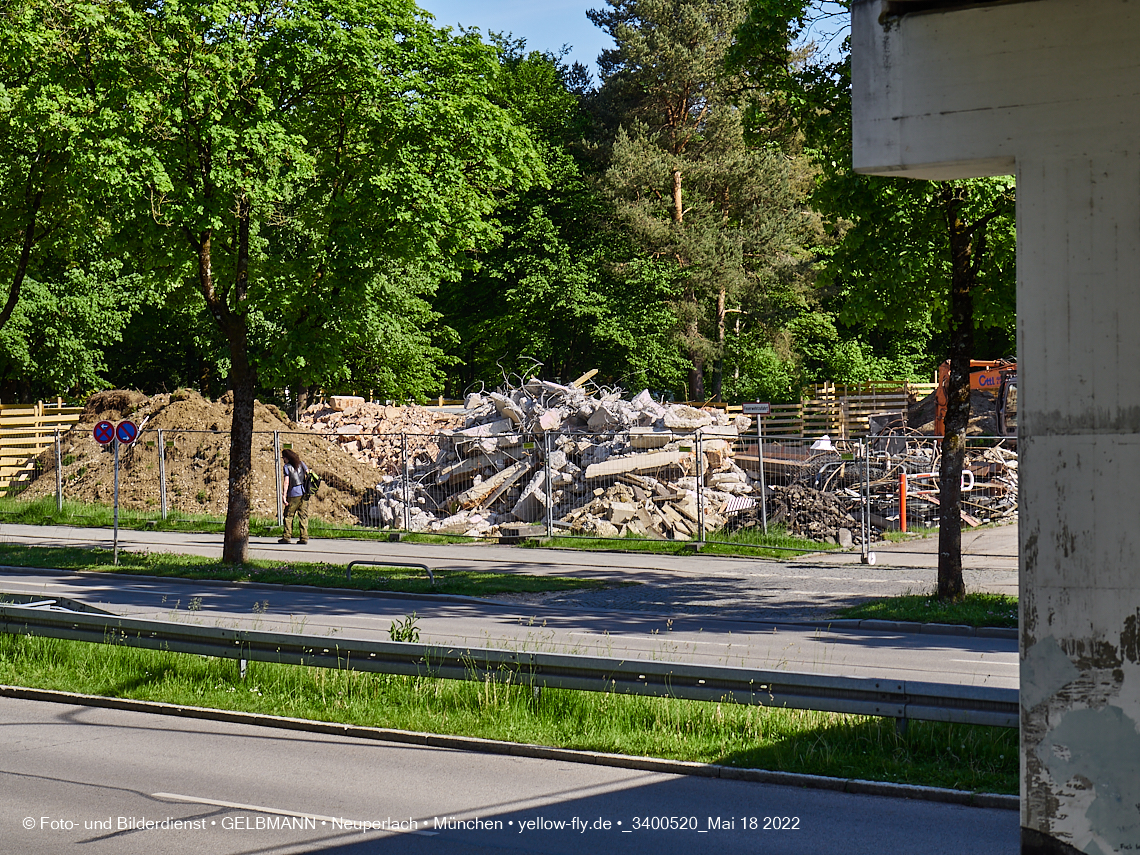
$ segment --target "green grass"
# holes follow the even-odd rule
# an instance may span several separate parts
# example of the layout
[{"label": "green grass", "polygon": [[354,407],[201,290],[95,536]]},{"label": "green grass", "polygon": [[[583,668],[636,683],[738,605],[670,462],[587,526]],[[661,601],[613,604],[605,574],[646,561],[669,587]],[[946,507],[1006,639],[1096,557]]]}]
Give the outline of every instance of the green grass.
[{"label": "green grass", "polygon": [[504,593],[549,592],[614,587],[613,583],[566,577],[442,570],[434,573],[436,584],[432,587],[426,574],[417,569],[364,566],[354,568],[351,580],[346,579],[345,565],[306,562],[252,561],[242,566],[230,566],[209,558],[168,553],[140,553],[121,551],[119,566],[112,566],[111,552],[101,549],[70,547],[42,547],[0,543],[0,565],[120,573],[164,577],[319,586],[354,590],[457,594],[477,597]]},{"label": "green grass", "polygon": [[835,618],[852,619],[872,619],[957,624],[978,627],[1018,627],[1018,601],[1016,597],[1000,594],[978,593],[968,593],[962,603],[940,603],[935,594],[917,595],[910,594],[876,600],[841,610],[835,614]]},{"label": "green grass", "polygon": [[[32,525],[63,525],[110,528],[113,524],[113,511],[111,507],[65,500],[62,511],[57,511],[53,496],[29,501],[12,498],[0,498],[0,521]],[[708,554],[785,558],[791,554],[836,549],[834,545],[789,536],[779,527],[773,527],[767,536],[751,528],[736,532],[709,532],[701,552]],[[665,541],[639,540],[633,537],[616,539],[558,536],[546,541],[524,541],[523,546],[571,549],[645,552],[663,554],[684,554],[692,550],[692,541]],[[197,532],[221,532],[224,527],[224,519],[210,515],[173,512],[163,521],[156,509],[146,512],[120,509],[119,524],[121,529]],[[393,531],[331,523],[314,516],[309,521],[310,537],[387,541],[395,535]],[[403,542],[423,543],[468,544],[482,542],[469,537],[418,532],[402,534]],[[281,529],[272,518],[251,517],[250,535],[263,537],[280,535]]]},{"label": "green grass", "polygon": [[722,703],[632,697],[605,693],[544,690],[537,699],[529,686],[492,682],[464,682],[359,673],[252,662],[244,682],[232,660],[22,636],[0,635],[0,682],[22,686],[383,727],[821,775],[948,787],[969,791],[1016,793],[1018,788],[1017,730],[912,721],[906,737],[897,736],[893,720],[806,711],[770,709]]},{"label": "green grass", "polygon": [[936,527],[927,528],[923,527],[910,527],[907,532],[895,531],[883,531],[883,539],[889,542],[896,543],[935,536],[938,534],[939,529]]},{"label": "green grass", "polygon": [[[737,555],[774,558],[785,558],[797,552],[814,552],[838,549],[833,545],[789,536],[781,529],[773,528],[768,535],[752,529],[729,533],[720,531],[710,532],[700,550],[702,554],[725,555]],[[550,539],[524,541],[522,545],[531,548],[546,548],[614,551],[676,555],[692,554],[695,541],[643,540],[631,535],[625,538],[595,538],[584,536],[556,536]]]}]

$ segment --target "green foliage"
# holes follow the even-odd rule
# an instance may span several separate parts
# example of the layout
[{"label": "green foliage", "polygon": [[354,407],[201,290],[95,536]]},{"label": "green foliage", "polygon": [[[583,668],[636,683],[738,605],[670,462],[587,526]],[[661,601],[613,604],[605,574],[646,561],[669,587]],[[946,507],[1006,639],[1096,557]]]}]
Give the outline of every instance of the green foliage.
[{"label": "green foliage", "polygon": [[420,643],[420,635],[418,625],[418,616],[414,611],[409,615],[405,615],[403,620],[391,622],[389,633],[390,640],[398,642],[413,643]]},{"label": "green foliage", "polygon": [[116,232],[132,220],[124,201],[132,179],[124,168],[123,136],[132,118],[99,70],[120,48],[113,31],[114,5],[97,2],[58,4],[36,0],[18,0],[5,4],[0,26],[0,54],[6,58],[0,69],[0,290],[4,304],[0,314],[0,381],[6,394],[29,398],[60,393],[81,396],[103,385],[104,350],[116,346],[131,310],[157,293],[132,256],[113,240]]},{"label": "green foliage", "polygon": [[[127,319],[146,294],[139,275],[123,273],[123,263],[117,259],[91,258],[83,263],[52,271],[47,259],[35,265],[31,275],[24,280],[19,300],[9,321],[0,331],[0,383],[3,389],[25,400],[65,393],[80,398],[106,384],[103,378],[106,367],[104,353],[121,342]],[[39,277],[55,272],[56,276],[45,282]]]},{"label": "green foliage", "polygon": [[618,218],[645,256],[672,266],[674,329],[690,364],[687,396],[703,399],[705,366],[714,363],[713,394],[722,392],[727,312],[748,299],[767,299],[772,270],[795,254],[808,229],[788,160],[772,149],[746,145],[742,121],[741,80],[724,72],[724,58],[748,6],[743,2],[717,3],[699,0],[676,4],[645,0],[609,0],[607,9],[588,14],[614,37],[616,48],[603,54],[599,62],[604,83],[598,96],[615,127],[604,184]]},{"label": "green foliage", "polygon": [[977,627],[997,627],[1016,628],[1018,624],[1018,601],[1016,597],[999,594],[969,592],[961,602],[945,602],[938,600],[936,592],[928,595],[906,595],[875,600],[841,610],[836,616],[845,619],[872,619],[965,625]]},{"label": "green foliage", "polygon": [[501,228],[502,241],[471,255],[471,267],[457,280],[442,283],[436,306],[459,335],[452,351],[463,366],[452,371],[451,386],[456,395],[475,384],[498,385],[509,375],[536,374],[568,381],[592,368],[600,369],[602,379],[657,388],[675,386],[676,372],[671,369],[669,339],[671,321],[667,311],[660,311],[664,287],[658,272],[630,259],[629,240],[615,228],[591,178],[592,163],[579,145],[587,126],[581,95],[573,90],[576,73],[556,56],[525,50],[525,43],[496,39],[501,67],[492,98],[527,124],[543,157],[548,183],[501,194],[493,216]]}]

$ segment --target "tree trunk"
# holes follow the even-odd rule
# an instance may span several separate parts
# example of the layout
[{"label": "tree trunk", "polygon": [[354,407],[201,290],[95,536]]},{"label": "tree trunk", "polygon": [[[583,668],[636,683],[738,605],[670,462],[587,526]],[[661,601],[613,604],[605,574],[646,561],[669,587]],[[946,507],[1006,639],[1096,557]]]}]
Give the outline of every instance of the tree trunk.
[{"label": "tree trunk", "polygon": [[961,550],[962,516],[961,485],[965,456],[965,438],[970,416],[970,363],[974,347],[973,333],[974,329],[972,291],[984,246],[984,237],[974,235],[961,218],[962,191],[947,184],[942,191],[949,231],[952,266],[950,301],[950,369],[947,384],[947,405],[939,475],[940,491],[939,525],[938,600],[958,601],[965,596]]},{"label": "tree trunk", "polygon": [[229,564],[244,564],[248,557],[249,521],[252,504],[252,440],[256,383],[256,370],[249,358],[247,322],[242,310],[248,294],[250,207],[248,201],[243,198],[238,200],[238,236],[233,295],[237,310],[232,309],[225,295],[217,290],[212,261],[212,232],[207,230],[197,235],[188,235],[197,253],[199,286],[211,314],[228,343],[231,357],[230,383],[233,395],[233,409],[231,426],[227,513],[224,533],[223,562]]},{"label": "tree trunk", "polygon": [[310,387],[304,384],[298,384],[293,388],[294,396],[294,409],[293,420],[298,421],[302,412],[308,407],[310,396]]},{"label": "tree trunk", "polygon": [[32,248],[35,242],[35,233],[39,209],[42,203],[43,191],[41,190],[33,194],[19,254],[16,269],[6,302],[0,312],[0,328],[4,327],[10,319],[17,305],[29,262]]},{"label": "tree trunk", "polygon": [[694,350],[691,353],[692,366],[689,370],[689,381],[690,397],[693,402],[701,402],[705,401],[704,371],[704,362],[703,358],[698,351]]},{"label": "tree trunk", "polygon": [[726,332],[726,291],[723,287],[718,290],[716,309],[716,320],[717,348],[713,379],[713,400],[720,403],[723,399],[724,352]]},{"label": "tree trunk", "polygon": [[256,371],[250,366],[243,317],[234,317],[235,324],[231,325],[230,348],[232,366],[230,376],[233,398],[233,409],[231,427],[228,489],[228,504],[224,535],[223,564],[244,564],[248,559],[249,525],[252,502],[252,440],[256,383]]}]

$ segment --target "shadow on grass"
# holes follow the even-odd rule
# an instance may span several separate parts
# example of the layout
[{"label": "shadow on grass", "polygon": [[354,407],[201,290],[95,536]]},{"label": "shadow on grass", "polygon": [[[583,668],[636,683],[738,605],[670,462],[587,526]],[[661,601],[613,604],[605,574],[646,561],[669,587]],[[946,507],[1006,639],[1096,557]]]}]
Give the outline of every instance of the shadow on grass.
[{"label": "shadow on grass", "polygon": [[1018,792],[1018,733],[1015,729],[915,721],[909,722],[904,735],[899,733],[894,719],[837,716],[833,724],[808,728],[779,737],[751,749],[727,754],[715,762],[729,766],[944,787],[964,791],[1014,794]]}]

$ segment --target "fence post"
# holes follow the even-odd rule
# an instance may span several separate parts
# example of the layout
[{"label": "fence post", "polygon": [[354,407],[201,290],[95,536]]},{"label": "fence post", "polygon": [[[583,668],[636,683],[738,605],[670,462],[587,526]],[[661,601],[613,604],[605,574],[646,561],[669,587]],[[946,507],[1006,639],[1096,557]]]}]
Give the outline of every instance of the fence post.
[{"label": "fence post", "polygon": [[165,521],[168,515],[167,480],[165,454],[166,447],[164,433],[164,429],[157,429],[157,439],[159,454],[160,507],[160,511],[161,519]]},{"label": "fence post", "polygon": [[703,544],[705,540],[704,485],[704,470],[705,472],[702,437],[702,429],[698,428],[696,432],[695,444],[696,456],[696,482],[698,529],[698,544]]},{"label": "fence post", "polygon": [[553,486],[550,465],[550,434],[547,430],[543,435],[544,464],[545,510],[546,538],[553,538]]},{"label": "fence post", "polygon": [[764,457],[762,423],[763,414],[756,414],[756,422],[757,420],[758,458],[761,498],[762,524],[764,536],[768,534],[768,528],[766,498],[766,477],[764,467]]},{"label": "fence post", "polygon": [[401,448],[403,479],[402,480],[403,488],[404,530],[406,532],[410,531],[410,493],[409,486],[410,474],[407,448],[406,433],[401,432]]},{"label": "fence post", "polygon": [[866,434],[864,444],[864,460],[863,501],[862,518],[861,522],[862,546],[861,560],[863,564],[874,564],[874,556],[869,550],[870,528],[870,456],[871,452],[870,435]]},{"label": "fence post", "polygon": [[277,525],[283,527],[284,523],[283,516],[284,509],[283,502],[283,487],[282,480],[283,468],[281,451],[280,432],[275,430],[273,443],[274,451],[276,498],[275,500],[276,510]]},{"label": "fence post", "polygon": [[57,513],[61,513],[63,508],[63,490],[62,467],[61,438],[59,428],[54,428],[54,439],[56,482],[56,497]]},{"label": "fence post", "polygon": [[901,470],[899,476],[899,493],[900,515],[900,531],[904,533],[907,532],[907,475],[905,470]]}]

